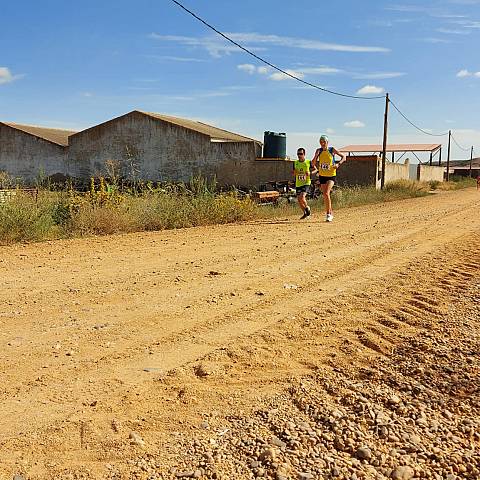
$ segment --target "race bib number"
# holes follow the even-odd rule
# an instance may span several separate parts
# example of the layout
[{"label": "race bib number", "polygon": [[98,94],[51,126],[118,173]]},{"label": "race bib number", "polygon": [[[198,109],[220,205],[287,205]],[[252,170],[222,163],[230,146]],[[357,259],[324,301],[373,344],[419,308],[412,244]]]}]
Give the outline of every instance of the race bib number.
[{"label": "race bib number", "polygon": [[332,167],[331,166],[330,164],[321,164],[321,166],[320,166],[322,170],[328,170]]},{"label": "race bib number", "polygon": [[307,177],[306,174],[299,174],[297,177],[299,181],[306,181]]}]

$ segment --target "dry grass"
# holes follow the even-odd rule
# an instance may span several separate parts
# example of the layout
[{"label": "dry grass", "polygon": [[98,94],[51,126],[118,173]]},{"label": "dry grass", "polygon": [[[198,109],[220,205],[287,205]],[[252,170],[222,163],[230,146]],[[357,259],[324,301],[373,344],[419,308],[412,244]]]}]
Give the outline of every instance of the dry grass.
[{"label": "dry grass", "polygon": [[[102,235],[126,232],[149,231],[226,223],[298,213],[298,207],[295,199],[278,207],[256,205],[249,197],[241,197],[234,192],[226,193],[214,193],[214,187],[199,179],[188,185],[179,185],[161,189],[146,188],[142,194],[134,192],[120,193],[114,189],[107,189],[103,183],[97,188],[93,183],[89,193],[81,194],[71,191],[54,192],[46,190],[41,190],[37,200],[19,191],[11,200],[0,205],[0,244],[34,241],[89,235]],[[476,183],[471,179],[456,179],[448,184],[425,183],[402,181],[391,183],[382,191],[369,187],[336,188],[332,195],[334,209],[428,195],[432,189],[447,190],[469,187]],[[322,198],[310,202],[315,209],[323,210]]]}]

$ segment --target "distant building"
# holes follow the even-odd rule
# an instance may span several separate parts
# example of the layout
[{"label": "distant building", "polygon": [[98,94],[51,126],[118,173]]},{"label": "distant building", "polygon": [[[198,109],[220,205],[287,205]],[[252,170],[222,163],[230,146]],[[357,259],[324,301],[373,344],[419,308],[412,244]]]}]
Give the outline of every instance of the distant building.
[{"label": "distant building", "polygon": [[[480,157],[472,158],[471,167],[470,169],[470,160],[454,160],[450,161],[449,170],[450,175],[467,177],[470,176],[474,178],[480,175]],[[446,167],[446,162],[442,164]]]},{"label": "distant building", "polygon": [[139,180],[166,182],[187,182],[195,176],[201,176],[207,179],[215,179],[220,186],[233,186],[250,188],[271,182],[288,180],[292,177],[290,161],[265,161],[261,159],[262,143],[257,140],[193,120],[136,110],[79,132],[51,129],[4,123],[0,123],[0,171],[6,171],[12,176],[22,178],[26,183],[33,182],[39,175],[71,177],[77,183],[87,183],[91,177],[115,175],[128,181]]},{"label": "distant building", "polygon": [[74,131],[55,129],[11,123],[0,122],[0,170],[8,173],[11,177],[19,179],[26,183],[32,183],[37,179],[47,176],[56,176],[65,177],[68,173],[66,167],[68,140],[69,136],[75,133]]}]

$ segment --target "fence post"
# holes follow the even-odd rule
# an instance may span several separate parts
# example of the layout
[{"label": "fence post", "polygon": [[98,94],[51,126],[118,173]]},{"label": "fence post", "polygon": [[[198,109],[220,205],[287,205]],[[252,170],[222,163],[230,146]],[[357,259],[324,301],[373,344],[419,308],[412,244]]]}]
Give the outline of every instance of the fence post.
[{"label": "fence post", "polygon": [[386,159],[387,139],[388,117],[389,95],[387,92],[386,95],[385,109],[384,118],[384,125],[383,138],[382,161],[382,165],[381,186],[382,191],[385,185],[385,177]]},{"label": "fence post", "polygon": [[450,157],[451,137],[451,130],[449,130],[448,146],[447,163],[447,169],[446,180],[448,183],[449,179],[449,175]]}]

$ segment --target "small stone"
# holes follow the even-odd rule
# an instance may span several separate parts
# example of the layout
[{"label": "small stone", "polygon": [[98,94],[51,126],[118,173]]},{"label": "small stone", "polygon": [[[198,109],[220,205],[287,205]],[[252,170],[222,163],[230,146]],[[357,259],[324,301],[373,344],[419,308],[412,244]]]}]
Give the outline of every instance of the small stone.
[{"label": "small stone", "polygon": [[175,474],[176,478],[194,478],[195,472],[193,471],[185,471],[183,472],[178,472]]},{"label": "small stone", "polygon": [[129,437],[131,440],[133,444],[143,447],[145,443],[141,436],[137,433],[133,431],[131,433],[130,431]]},{"label": "small stone", "polygon": [[276,446],[280,448],[286,448],[286,443],[279,439],[278,437],[274,436],[271,443]]},{"label": "small stone", "polygon": [[205,453],[204,457],[207,463],[212,464],[214,463],[214,459],[213,455],[209,452],[206,452],[208,453]]},{"label": "small stone", "polygon": [[25,477],[23,475],[17,474],[15,476],[14,474],[13,480],[25,480]]},{"label": "small stone", "polygon": [[275,449],[270,447],[270,448],[265,449],[260,455],[260,457],[259,457],[262,462],[264,461],[268,461],[272,462],[275,461],[276,457],[276,453]]},{"label": "small stone", "polygon": [[399,466],[394,469],[394,470],[391,475],[392,480],[409,480],[413,478],[415,474],[414,470],[409,466]]},{"label": "small stone", "polygon": [[363,460],[367,460],[371,459],[372,455],[372,451],[367,447],[361,447],[356,451],[355,455],[358,459]]},{"label": "small stone", "polygon": [[202,363],[200,363],[200,364],[196,366],[194,370],[196,375],[199,377],[206,377],[210,375],[211,375],[212,372]]},{"label": "small stone", "polygon": [[311,473],[305,472],[300,472],[298,475],[298,480],[312,480],[314,477]]},{"label": "small stone", "polygon": [[409,441],[414,444],[417,445],[421,444],[422,440],[421,437],[415,434],[411,434],[408,438]]}]

